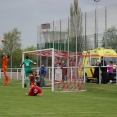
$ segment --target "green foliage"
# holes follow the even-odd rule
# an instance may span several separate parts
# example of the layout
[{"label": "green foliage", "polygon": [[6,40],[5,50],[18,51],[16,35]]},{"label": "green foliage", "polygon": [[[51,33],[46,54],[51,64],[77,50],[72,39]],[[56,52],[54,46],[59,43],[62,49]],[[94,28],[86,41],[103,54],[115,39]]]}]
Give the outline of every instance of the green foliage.
[{"label": "green foliage", "polygon": [[[82,31],[83,33],[82,18],[82,13],[79,7],[78,6],[78,0],[74,0],[74,5],[71,4],[70,9],[70,39],[72,39],[74,40],[70,41],[70,45],[74,45],[76,42],[76,38],[77,40],[77,44],[78,42],[77,46],[77,51],[79,52],[81,52],[83,49],[83,44],[84,40],[82,35],[83,35]],[[74,52],[76,51],[76,48],[75,50],[76,45],[75,44],[75,47],[72,47],[71,46],[71,51]]]},{"label": "green foliage", "polygon": [[4,33],[4,37],[5,41],[3,44],[3,48],[2,48],[6,53],[10,53],[10,56],[12,52],[18,49],[21,49],[21,41],[20,36],[21,32],[17,30],[19,29],[16,28],[14,29],[10,32],[10,30],[8,33]]},{"label": "green foliage", "polygon": [[117,50],[117,28],[114,26],[112,26],[112,27],[108,29],[106,33],[105,32],[103,37],[102,41],[103,39],[103,44],[102,44],[105,48],[106,44],[108,48],[109,47],[115,50]]},{"label": "green foliage", "polygon": [[78,14],[78,0],[74,0],[74,14]]},{"label": "green foliage", "polygon": [[[19,66],[22,62],[22,50],[20,49],[15,50],[12,54],[12,62],[13,60],[12,65],[13,67],[18,68]],[[10,62],[9,61],[9,63],[10,63]]]},{"label": "green foliage", "polygon": [[[8,67],[12,67],[14,68],[19,67],[19,66],[22,61],[22,52],[25,51],[31,51],[36,50],[36,46],[35,48],[33,45],[28,47],[23,50],[21,48],[21,40],[20,38],[21,32],[17,30],[19,29],[16,28],[14,29],[13,30],[8,32],[9,33],[4,33],[4,37],[2,37],[6,40],[4,41],[6,42],[2,43],[3,45],[1,49],[0,50],[0,54],[1,56],[3,52],[4,52],[9,55],[10,55],[10,58],[8,63]],[[0,63],[2,63],[2,58],[1,60],[0,58]],[[0,65],[2,68],[2,64]]]},{"label": "green foliage", "polygon": [[1,107],[0,112],[0,117],[17,117],[15,116],[22,117],[116,117],[117,115],[117,111],[116,113],[117,107],[117,93],[116,88],[117,90],[117,85],[115,84],[108,84],[104,85],[104,84],[99,85],[95,84],[86,84],[87,91],[83,92],[51,92],[51,88],[43,88],[43,96],[41,97],[37,96],[33,97],[29,97],[25,95],[28,91],[29,90],[28,88],[22,89],[21,86],[21,81],[19,80],[10,80],[10,82],[11,82],[9,86],[3,86],[3,79],[0,79],[0,94],[1,92],[0,98],[1,102],[0,103]]},{"label": "green foliage", "polygon": [[34,46],[33,45],[29,46],[22,51],[31,51],[36,50],[38,49]]},{"label": "green foliage", "polygon": [[[22,51],[24,52],[29,51],[33,51],[38,49],[34,46],[32,45],[30,46],[29,46]],[[25,56],[29,56],[29,60],[30,59],[35,62],[37,61],[37,56],[32,55],[27,53],[26,55],[25,53]],[[32,64],[32,66],[33,66],[33,65]]]},{"label": "green foliage", "polygon": [[13,30],[8,32],[9,33],[4,33],[3,39],[4,37],[5,41],[6,42],[2,43],[3,45],[1,51],[0,50],[1,56],[4,51],[7,55],[10,55],[9,64],[8,62],[8,67],[20,66],[19,65],[20,63],[18,62],[21,62],[21,51],[22,53],[21,48],[21,39],[20,38],[21,32],[17,30],[19,29],[15,28]]},{"label": "green foliage", "polygon": [[[70,39],[69,48],[70,46],[69,50],[72,52],[76,52],[76,38],[75,36],[74,38]],[[82,48],[83,42],[82,41],[82,37],[80,38],[81,37],[77,37],[77,39],[78,41],[79,39],[80,43],[77,41],[77,48],[77,52],[82,52]],[[82,44],[81,45],[81,43],[82,43]]]}]

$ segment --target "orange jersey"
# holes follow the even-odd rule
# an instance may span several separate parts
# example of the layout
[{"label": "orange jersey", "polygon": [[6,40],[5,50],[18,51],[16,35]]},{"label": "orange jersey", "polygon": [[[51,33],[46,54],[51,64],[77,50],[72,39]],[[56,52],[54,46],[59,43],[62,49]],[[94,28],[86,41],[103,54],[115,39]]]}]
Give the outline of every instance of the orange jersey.
[{"label": "orange jersey", "polygon": [[3,57],[2,67],[3,66],[4,67],[5,65],[6,67],[9,59],[6,57]]},{"label": "orange jersey", "polygon": [[7,64],[9,59],[7,57],[3,57],[2,68],[3,66],[3,72],[6,73],[7,71]]}]

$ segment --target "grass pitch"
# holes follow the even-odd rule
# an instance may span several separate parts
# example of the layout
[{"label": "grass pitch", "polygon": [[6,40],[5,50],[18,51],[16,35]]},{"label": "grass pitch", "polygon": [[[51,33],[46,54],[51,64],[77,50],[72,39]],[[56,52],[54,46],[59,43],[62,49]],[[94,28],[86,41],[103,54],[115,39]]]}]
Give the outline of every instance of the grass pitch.
[{"label": "grass pitch", "polygon": [[102,84],[100,85],[92,83],[93,84],[86,84],[87,91],[83,92],[51,92],[51,88],[43,88],[43,96],[41,97],[37,96],[33,97],[31,97],[24,95],[28,92],[28,88],[22,89],[21,86],[21,81],[19,80],[10,80],[11,82],[12,83],[8,86],[4,86],[3,83],[3,79],[0,79],[0,117],[117,117],[117,84]]}]

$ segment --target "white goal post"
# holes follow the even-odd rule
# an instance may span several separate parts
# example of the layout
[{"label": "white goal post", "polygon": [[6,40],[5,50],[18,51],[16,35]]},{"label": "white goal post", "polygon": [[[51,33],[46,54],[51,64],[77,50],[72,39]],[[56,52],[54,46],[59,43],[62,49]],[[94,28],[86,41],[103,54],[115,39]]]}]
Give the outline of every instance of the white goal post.
[{"label": "white goal post", "polygon": [[[22,61],[24,61],[25,58],[25,54],[32,54],[32,55],[40,56],[41,52],[46,52],[46,51],[49,51],[48,55],[45,56],[50,56],[52,58],[52,91],[54,91],[54,48],[50,48],[50,49],[43,49],[43,50],[34,50],[34,51],[27,51],[22,53]],[[24,80],[25,80],[24,66],[22,66],[22,88],[24,88]],[[39,66],[37,66],[37,69]],[[30,59],[30,58],[29,59]],[[38,64],[37,64],[38,65]]]},{"label": "white goal post", "polygon": [[[57,91],[78,91],[85,90],[84,81],[82,73],[83,73],[79,63],[76,62],[81,61],[82,58],[80,54],[78,55],[77,55],[78,60],[76,60],[76,55],[77,54],[70,52],[72,53],[65,51],[60,51],[53,49],[55,48],[51,48],[49,49],[44,49],[40,50],[28,51],[22,53],[22,61],[24,61],[25,57],[25,56],[29,56],[29,59],[32,60],[37,63],[37,64],[36,68],[34,65],[34,68],[36,71],[39,70],[40,67],[42,63],[43,63],[48,70],[47,69],[48,73],[46,76],[46,79],[49,79],[49,82],[51,79],[51,84],[50,82],[49,86],[52,87],[52,92],[56,90]],[[22,88],[24,88],[25,75],[24,70],[24,66],[22,66]],[[55,64],[56,62],[56,66]],[[47,84],[46,86],[48,86]]]}]

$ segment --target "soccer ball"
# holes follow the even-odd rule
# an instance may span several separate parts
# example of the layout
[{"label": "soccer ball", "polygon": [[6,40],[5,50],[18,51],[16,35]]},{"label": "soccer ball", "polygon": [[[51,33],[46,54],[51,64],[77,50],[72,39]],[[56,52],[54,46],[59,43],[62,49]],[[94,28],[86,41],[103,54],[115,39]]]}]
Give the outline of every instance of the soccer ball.
[{"label": "soccer ball", "polygon": [[5,42],[5,39],[2,38],[1,42]]}]

